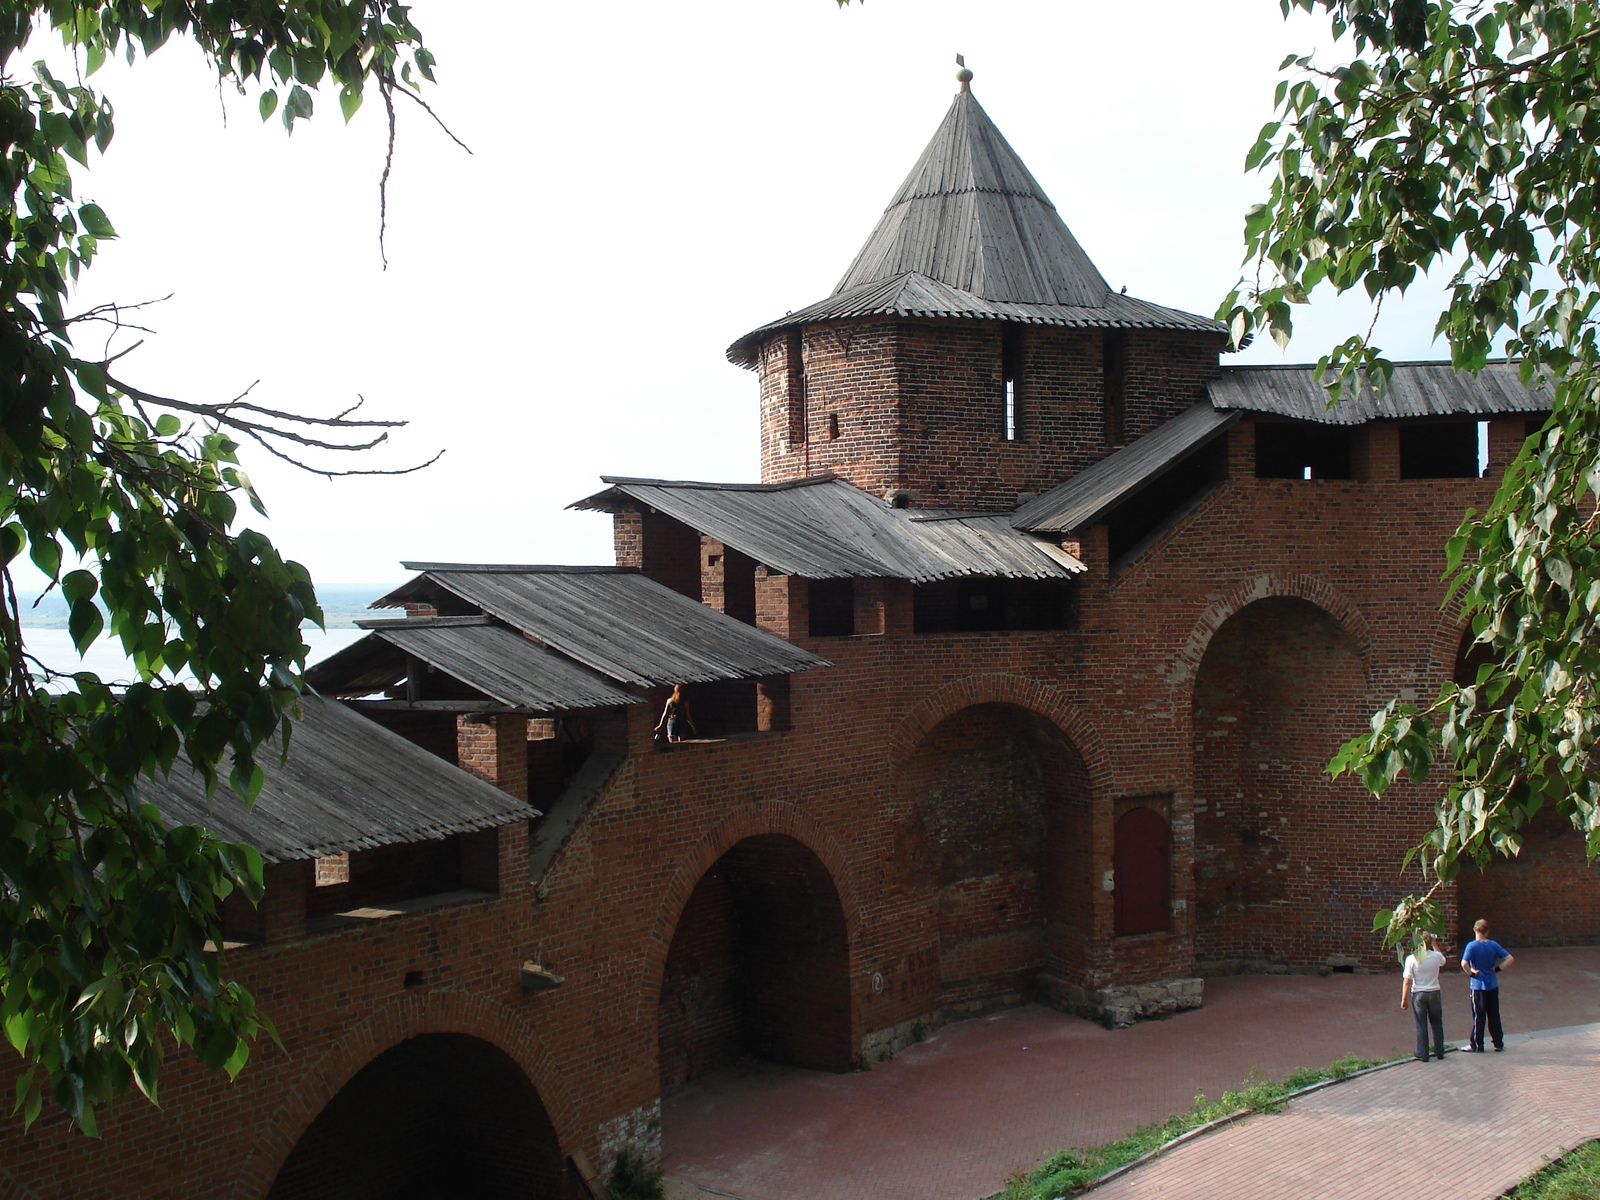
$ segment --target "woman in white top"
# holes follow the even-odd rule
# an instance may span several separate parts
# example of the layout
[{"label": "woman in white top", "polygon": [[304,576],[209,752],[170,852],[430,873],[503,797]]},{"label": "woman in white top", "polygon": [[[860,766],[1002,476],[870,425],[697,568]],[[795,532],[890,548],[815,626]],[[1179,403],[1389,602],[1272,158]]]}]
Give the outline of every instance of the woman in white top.
[{"label": "woman in white top", "polygon": [[1440,970],[1446,961],[1437,936],[1431,933],[1424,933],[1424,951],[1407,956],[1404,965],[1401,1002],[1402,1009],[1410,1007],[1414,1016],[1417,1036],[1415,1056],[1418,1061],[1429,1062],[1429,1029],[1431,1025],[1433,1049],[1441,1061],[1445,1053],[1440,985]]}]

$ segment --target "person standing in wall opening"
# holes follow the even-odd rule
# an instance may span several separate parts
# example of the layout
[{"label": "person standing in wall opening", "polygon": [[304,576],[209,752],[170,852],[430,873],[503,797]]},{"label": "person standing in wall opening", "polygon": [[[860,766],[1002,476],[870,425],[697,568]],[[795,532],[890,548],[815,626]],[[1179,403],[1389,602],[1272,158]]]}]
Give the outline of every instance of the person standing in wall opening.
[{"label": "person standing in wall opening", "polygon": [[1483,918],[1474,923],[1475,940],[1462,951],[1461,970],[1470,976],[1470,993],[1473,1023],[1467,1050],[1478,1053],[1484,1052],[1484,1036],[1486,1026],[1495,1051],[1503,1050],[1503,1032],[1499,1006],[1500,997],[1497,974],[1514,963],[1514,957],[1497,942],[1489,938],[1489,922]]},{"label": "person standing in wall opening", "polygon": [[682,742],[685,729],[698,738],[698,732],[694,724],[687,700],[683,694],[682,685],[674,685],[655,730],[658,735],[664,735],[667,742],[672,743]]},{"label": "person standing in wall opening", "polygon": [[1432,933],[1424,933],[1422,950],[1407,956],[1404,966],[1400,1007],[1412,1009],[1416,1028],[1416,1060],[1423,1062],[1429,1061],[1429,1030],[1431,1025],[1434,1052],[1441,1061],[1445,1054],[1440,983],[1440,971],[1446,961],[1437,936]]}]

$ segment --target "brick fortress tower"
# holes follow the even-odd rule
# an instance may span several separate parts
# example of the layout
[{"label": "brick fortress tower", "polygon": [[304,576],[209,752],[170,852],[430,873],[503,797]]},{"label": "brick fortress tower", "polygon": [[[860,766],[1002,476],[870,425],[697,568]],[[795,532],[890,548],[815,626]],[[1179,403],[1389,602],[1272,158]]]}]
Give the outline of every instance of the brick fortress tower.
[{"label": "brick fortress tower", "polygon": [[1216,377],[1224,337],[1216,322],[1117,293],[1107,285],[1040,186],[969,90],[970,71],[962,70],[960,89],[940,126],[831,296],[741,337],[728,351],[731,361],[760,372],[762,479],[769,484],[829,471],[899,507],[1007,511],[1168,420],[1203,396],[1204,382]]}]

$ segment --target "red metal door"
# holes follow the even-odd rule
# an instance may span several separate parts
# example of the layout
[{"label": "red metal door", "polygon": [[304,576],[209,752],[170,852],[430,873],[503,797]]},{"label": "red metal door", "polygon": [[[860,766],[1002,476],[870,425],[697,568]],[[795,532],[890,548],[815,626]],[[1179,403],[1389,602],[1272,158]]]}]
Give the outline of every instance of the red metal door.
[{"label": "red metal door", "polygon": [[1117,821],[1114,838],[1114,892],[1115,932],[1117,936],[1163,931],[1170,928],[1170,859],[1168,826],[1163,817],[1150,807],[1130,809]]}]

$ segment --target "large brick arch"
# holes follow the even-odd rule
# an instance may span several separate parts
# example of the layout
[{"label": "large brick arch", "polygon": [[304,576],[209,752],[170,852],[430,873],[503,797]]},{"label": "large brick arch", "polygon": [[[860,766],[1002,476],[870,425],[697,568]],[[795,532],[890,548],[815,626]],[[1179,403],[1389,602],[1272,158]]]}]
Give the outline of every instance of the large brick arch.
[{"label": "large brick arch", "polygon": [[1207,605],[1195,622],[1181,649],[1173,657],[1167,671],[1169,683],[1187,698],[1191,696],[1201,663],[1214,636],[1229,619],[1250,604],[1268,598],[1298,598],[1316,605],[1331,616],[1350,640],[1361,662],[1370,684],[1374,638],[1369,622],[1356,604],[1331,585],[1312,575],[1267,573],[1256,576],[1237,585]]},{"label": "large brick arch", "polygon": [[415,1036],[433,1033],[464,1034],[493,1045],[514,1060],[527,1076],[551,1120],[563,1148],[579,1145],[582,1139],[570,1126],[571,1114],[580,1110],[579,1099],[567,1085],[551,1054],[524,1015],[499,1002],[471,992],[444,990],[404,995],[344,1030],[325,1053],[307,1057],[284,1091],[286,1097],[259,1127],[256,1144],[241,1170],[231,1194],[239,1200],[252,1200],[265,1195],[294,1147],[323,1109],[358,1072],[386,1051]]},{"label": "large brick arch", "polygon": [[1459,598],[1454,598],[1437,614],[1429,641],[1423,677],[1419,680],[1418,701],[1425,703],[1431,702],[1439,687],[1453,678],[1462,639],[1468,630]]},{"label": "large brick arch", "polygon": [[925,697],[906,714],[890,739],[891,760],[898,766],[909,760],[932,730],[949,717],[972,706],[995,703],[1013,705],[1035,713],[1055,725],[1083,758],[1092,791],[1098,796],[1110,793],[1111,759],[1099,734],[1085,714],[1062,690],[1042,682],[1011,675],[985,674],[968,676],[945,685]]},{"label": "large brick arch", "polygon": [[732,816],[704,836],[682,859],[660,902],[655,923],[645,947],[646,971],[638,1001],[640,1020],[658,1002],[670,947],[683,909],[700,880],[720,858],[740,842],[753,836],[784,835],[802,844],[822,863],[837,889],[850,948],[851,971],[854,975],[859,951],[858,942],[861,887],[839,843],[820,823],[793,803],[766,800]]}]

